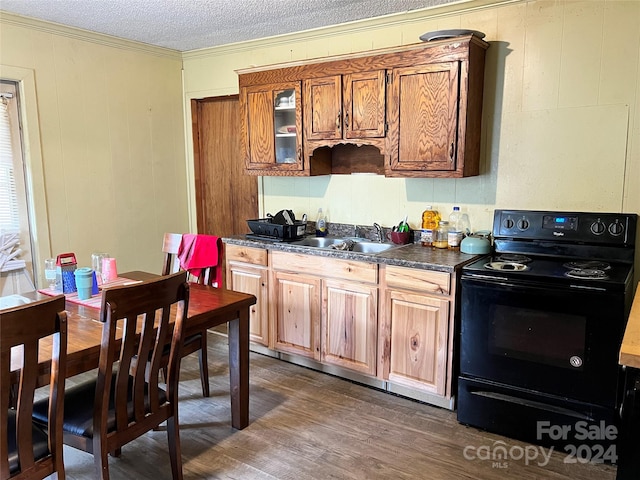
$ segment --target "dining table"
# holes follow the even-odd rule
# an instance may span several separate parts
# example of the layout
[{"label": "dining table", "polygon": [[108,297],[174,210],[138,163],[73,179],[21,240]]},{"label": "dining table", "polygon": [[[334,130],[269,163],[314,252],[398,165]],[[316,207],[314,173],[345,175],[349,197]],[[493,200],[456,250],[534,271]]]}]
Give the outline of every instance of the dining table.
[{"label": "dining table", "polygon": [[[256,303],[256,297],[252,295],[225,289],[190,282],[189,291],[189,303],[185,328],[185,337],[227,323],[230,384],[231,418],[232,426],[237,429],[244,429],[249,424],[249,317],[250,307]],[[71,296],[67,296],[65,306],[68,321],[66,378],[98,368],[103,324],[100,320],[100,308],[86,305],[70,300]],[[39,348],[39,367],[38,386],[44,386],[50,382],[51,339],[42,339]],[[121,284],[134,283],[158,278],[158,275],[141,271],[119,272],[119,276],[129,281]],[[12,353],[11,366],[12,382],[17,382],[21,366],[21,358],[18,351]],[[35,291],[21,294],[25,298],[36,300],[46,298],[46,294]]]}]

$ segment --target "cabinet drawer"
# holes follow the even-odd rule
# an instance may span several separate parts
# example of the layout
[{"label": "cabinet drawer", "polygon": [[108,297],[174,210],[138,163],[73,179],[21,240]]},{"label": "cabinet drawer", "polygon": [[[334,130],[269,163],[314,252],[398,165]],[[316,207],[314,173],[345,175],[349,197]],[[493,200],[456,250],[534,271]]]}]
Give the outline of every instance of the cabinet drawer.
[{"label": "cabinet drawer", "polygon": [[451,276],[449,273],[443,272],[410,268],[393,266],[387,265],[385,269],[385,279],[388,287],[392,287],[436,293],[448,295],[450,292],[450,280]]},{"label": "cabinet drawer", "polygon": [[236,261],[265,266],[268,264],[268,259],[267,251],[268,250],[228,244],[224,247],[226,248],[225,253],[227,261]]},{"label": "cabinet drawer", "polygon": [[324,278],[335,278],[368,283],[377,283],[377,278],[378,266],[375,264],[309,255],[273,251],[271,259],[273,270],[284,270],[322,276]]}]

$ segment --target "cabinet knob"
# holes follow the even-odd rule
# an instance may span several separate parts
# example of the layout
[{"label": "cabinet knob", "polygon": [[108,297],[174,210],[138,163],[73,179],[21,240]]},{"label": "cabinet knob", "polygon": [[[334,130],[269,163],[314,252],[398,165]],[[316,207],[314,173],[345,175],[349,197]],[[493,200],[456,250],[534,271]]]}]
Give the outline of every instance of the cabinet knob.
[{"label": "cabinet knob", "polygon": [[342,111],[338,111],[338,113],[336,119],[336,129],[338,129],[340,128],[341,112]]},{"label": "cabinet knob", "polygon": [[454,142],[451,142],[449,155],[451,160],[455,159],[454,158]]},{"label": "cabinet knob", "polygon": [[348,131],[349,127],[349,115],[348,111],[345,115],[345,127]]}]

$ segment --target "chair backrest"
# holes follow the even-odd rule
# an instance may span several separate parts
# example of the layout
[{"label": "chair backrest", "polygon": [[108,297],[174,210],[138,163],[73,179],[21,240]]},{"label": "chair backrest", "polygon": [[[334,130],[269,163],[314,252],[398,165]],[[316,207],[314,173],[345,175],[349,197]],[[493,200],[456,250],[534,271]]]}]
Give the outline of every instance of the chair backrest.
[{"label": "chair backrest", "polygon": [[[107,450],[112,451],[154,428],[177,412],[177,392],[184,324],[187,314],[189,298],[189,287],[186,281],[186,271],[137,284],[104,289],[100,316],[104,323],[98,372],[94,410],[94,452],[99,451],[105,438]],[[163,365],[163,348],[171,342],[166,383],[166,393],[159,388],[159,372]],[[115,430],[108,433],[110,420],[108,416],[110,392],[113,387],[115,418]],[[149,362],[138,362],[137,359],[149,359]]]},{"label": "chair backrest", "polygon": [[[42,479],[56,471],[64,478],[62,429],[64,389],[66,373],[67,339],[67,318],[65,310],[65,296],[58,296],[0,311],[0,479]],[[39,374],[39,358],[44,352],[51,363],[49,398],[49,421],[45,435],[40,428],[34,427],[32,420],[33,401]],[[18,378],[11,378],[11,357],[14,346],[14,354],[22,352],[22,367]],[[52,337],[50,352],[44,344],[41,352],[39,340],[47,337]],[[11,404],[15,405],[15,410],[9,411]]]},{"label": "chair backrest", "polygon": [[166,275],[180,271],[180,267],[179,260],[177,256],[182,238],[182,234],[170,233],[164,233],[162,251],[164,254],[164,261],[162,271],[162,275]]},{"label": "chair backrest", "polygon": [[[181,270],[178,254],[182,238],[182,234],[170,233],[164,233],[162,251],[164,254],[164,258],[162,271],[162,275],[166,275],[177,272]],[[194,275],[190,272],[187,280],[204,285],[213,285],[219,280],[215,274],[215,269],[222,269],[221,255],[218,259],[218,265],[200,269],[198,275]]]}]

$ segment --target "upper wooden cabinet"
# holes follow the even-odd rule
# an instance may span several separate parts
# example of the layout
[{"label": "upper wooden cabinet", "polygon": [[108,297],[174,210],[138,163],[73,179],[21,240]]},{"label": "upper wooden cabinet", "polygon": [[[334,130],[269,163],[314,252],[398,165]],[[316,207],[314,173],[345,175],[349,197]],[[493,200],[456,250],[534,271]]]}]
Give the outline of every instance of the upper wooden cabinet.
[{"label": "upper wooden cabinet", "polygon": [[[239,71],[243,139],[246,159],[246,173],[258,175],[322,175],[334,173],[371,172],[393,177],[465,177],[479,174],[482,107],[485,53],[489,44],[475,36],[469,35],[425,43],[271,67],[249,69]],[[295,162],[287,154],[284,161],[278,161],[278,129],[292,124],[281,125],[275,113],[282,90],[296,89]]]},{"label": "upper wooden cabinet", "polygon": [[393,172],[413,171],[444,172],[456,172],[460,90],[459,85],[459,62],[448,62],[415,67],[394,69],[390,102],[390,110],[393,119],[391,136],[392,142],[390,168]]},{"label": "upper wooden cabinet", "polygon": [[242,127],[242,139],[245,145],[245,166],[248,171],[256,170],[261,172],[270,171],[301,172],[304,167],[302,156],[302,138],[300,134],[302,127],[301,89],[300,82],[284,82],[275,84],[254,86],[244,89],[240,97],[240,105],[243,118],[241,123]]},{"label": "upper wooden cabinet", "polygon": [[384,137],[386,130],[386,94],[385,84],[386,76],[384,70],[370,71],[305,80],[303,88],[304,104],[304,124],[306,140],[334,140],[368,138]]}]

